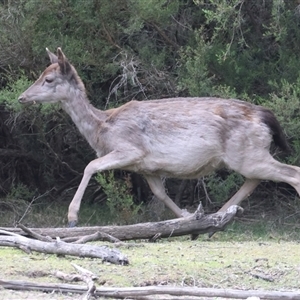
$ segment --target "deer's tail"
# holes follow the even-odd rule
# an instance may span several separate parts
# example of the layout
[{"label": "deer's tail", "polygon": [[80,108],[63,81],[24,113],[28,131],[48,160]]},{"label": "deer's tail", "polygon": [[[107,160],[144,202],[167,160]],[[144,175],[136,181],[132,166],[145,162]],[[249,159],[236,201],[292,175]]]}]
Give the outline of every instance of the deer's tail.
[{"label": "deer's tail", "polygon": [[262,122],[266,124],[270,129],[272,133],[273,137],[274,144],[287,154],[291,152],[291,149],[288,143],[285,135],[281,126],[279,122],[273,113],[273,112],[268,109],[264,108],[262,108],[261,113],[261,118]]}]

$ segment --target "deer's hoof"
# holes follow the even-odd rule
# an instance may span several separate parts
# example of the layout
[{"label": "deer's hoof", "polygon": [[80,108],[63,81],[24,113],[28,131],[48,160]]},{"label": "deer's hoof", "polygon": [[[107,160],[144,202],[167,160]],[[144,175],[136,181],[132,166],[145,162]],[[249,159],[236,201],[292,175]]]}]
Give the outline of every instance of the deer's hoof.
[{"label": "deer's hoof", "polygon": [[192,214],[187,211],[186,209],[182,209],[181,211],[181,215],[183,218],[191,216]]},{"label": "deer's hoof", "polygon": [[68,226],[68,227],[73,228],[71,227],[76,227],[77,223],[77,221],[69,221]]}]

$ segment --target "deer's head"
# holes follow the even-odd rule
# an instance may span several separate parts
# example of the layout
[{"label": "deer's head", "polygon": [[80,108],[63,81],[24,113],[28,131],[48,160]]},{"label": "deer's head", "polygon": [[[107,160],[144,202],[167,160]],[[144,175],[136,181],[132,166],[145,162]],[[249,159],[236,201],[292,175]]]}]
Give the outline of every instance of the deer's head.
[{"label": "deer's head", "polygon": [[75,88],[84,89],[84,87],[75,69],[68,61],[68,60],[60,48],[57,49],[57,55],[51,52],[46,48],[48,54],[51,62],[51,65],[45,69],[45,70],[34,84],[29,87],[24,93],[22,93],[18,99],[20,103],[52,103],[69,100],[70,95],[70,90]]}]

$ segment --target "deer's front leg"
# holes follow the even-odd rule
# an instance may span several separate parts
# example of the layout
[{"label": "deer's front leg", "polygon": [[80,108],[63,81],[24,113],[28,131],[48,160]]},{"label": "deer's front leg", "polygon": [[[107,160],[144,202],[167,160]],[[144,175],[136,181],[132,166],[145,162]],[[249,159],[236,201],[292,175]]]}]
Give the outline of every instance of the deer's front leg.
[{"label": "deer's front leg", "polygon": [[159,176],[151,175],[145,175],[145,177],[148,183],[150,188],[155,196],[160,200],[164,202],[166,206],[168,206],[178,218],[191,216],[191,214],[185,210],[181,210],[168,196],[165,191],[165,188],[160,177]]},{"label": "deer's front leg", "polygon": [[141,157],[141,153],[135,149],[131,149],[131,151],[122,152],[120,151],[114,151],[110,153],[105,156],[98,158],[90,162],[85,168],[83,177],[77,190],[69,206],[68,215],[68,219],[69,227],[73,227],[77,224],[78,220],[78,211],[79,213],[82,198],[89,181],[92,175],[100,171],[121,168],[123,168],[134,163]]}]

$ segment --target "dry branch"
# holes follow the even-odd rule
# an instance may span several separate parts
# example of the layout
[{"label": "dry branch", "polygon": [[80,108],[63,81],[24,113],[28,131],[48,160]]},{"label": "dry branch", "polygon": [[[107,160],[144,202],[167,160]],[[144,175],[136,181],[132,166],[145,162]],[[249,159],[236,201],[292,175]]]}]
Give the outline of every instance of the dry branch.
[{"label": "dry branch", "polygon": [[10,236],[6,235],[0,235],[0,246],[6,246],[22,248],[23,247],[30,250],[39,252],[43,253],[47,253],[61,255],[67,255],[83,257],[99,258],[105,261],[117,264],[126,265],[129,263],[127,258],[117,249],[112,249],[106,246],[88,245],[76,244],[72,244],[66,243],[58,239],[54,242],[47,242],[36,240],[31,239],[15,234],[16,233],[11,234],[0,229],[0,234],[10,234]]},{"label": "dry branch", "polygon": [[89,299],[94,296],[96,289],[96,287],[93,280],[97,279],[97,277],[91,272],[85,269],[74,264],[72,264],[75,269],[79,271],[80,274],[67,274],[63,272],[59,271],[53,273],[52,275],[62,280],[69,281],[69,282],[76,281],[82,281],[86,283],[87,285],[87,291],[83,299],[85,299],[83,300]]},{"label": "dry branch", "polygon": [[19,223],[17,226],[20,228],[30,236],[38,240],[46,242],[53,242],[53,239],[51,237],[47,236],[41,235],[31,230],[23,225],[24,224]]},{"label": "dry branch", "polygon": [[[49,236],[53,238],[58,237],[62,239],[66,238],[69,242],[71,237],[75,237],[77,239],[100,232],[105,235],[107,234],[121,240],[151,239],[158,234],[162,238],[194,234],[194,235],[220,231],[224,230],[227,225],[231,222],[236,215],[242,213],[243,209],[239,206],[233,205],[224,212],[218,212],[213,214],[205,215],[201,206],[198,209],[195,214],[187,217],[158,222],[139,223],[139,224],[120,226],[104,226],[84,227],[62,228],[31,228],[30,230],[39,234]],[[21,235],[28,235],[24,231],[18,228],[4,228],[8,231],[20,234]]]},{"label": "dry branch", "polygon": [[[151,286],[146,287],[126,288],[100,288],[95,290],[95,296],[109,297],[119,299],[124,299],[128,298],[133,299],[141,299],[141,297],[151,296],[151,299],[155,299],[153,295],[170,295],[183,297],[182,300],[189,296],[198,297],[217,297],[237,299],[246,299],[251,296],[255,296],[262,299],[283,300],[300,300],[300,292],[263,291],[249,290],[221,289],[208,288],[186,287]],[[87,289],[85,286],[66,284],[46,284],[12,280],[6,280],[0,279],[0,286],[6,289],[40,291],[48,292],[57,291],[64,293],[86,293]]]},{"label": "dry branch", "polygon": [[85,269],[75,264],[72,264],[72,265],[81,275],[81,280],[85,282],[87,284],[88,290],[86,294],[85,295],[84,300],[87,299],[87,300],[91,298],[91,297],[95,295],[96,287],[94,283],[94,280],[98,277],[88,270]]}]

